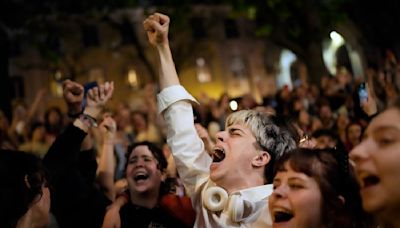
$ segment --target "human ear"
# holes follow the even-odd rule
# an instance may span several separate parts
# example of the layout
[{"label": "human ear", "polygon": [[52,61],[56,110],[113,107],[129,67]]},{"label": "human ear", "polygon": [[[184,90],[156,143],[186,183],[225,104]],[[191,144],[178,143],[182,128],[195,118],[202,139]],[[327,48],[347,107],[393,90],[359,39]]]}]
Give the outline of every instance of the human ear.
[{"label": "human ear", "polygon": [[252,165],[255,167],[261,167],[267,165],[271,159],[271,157],[269,153],[265,151],[260,151],[256,154],[258,155],[254,157],[252,161]]}]

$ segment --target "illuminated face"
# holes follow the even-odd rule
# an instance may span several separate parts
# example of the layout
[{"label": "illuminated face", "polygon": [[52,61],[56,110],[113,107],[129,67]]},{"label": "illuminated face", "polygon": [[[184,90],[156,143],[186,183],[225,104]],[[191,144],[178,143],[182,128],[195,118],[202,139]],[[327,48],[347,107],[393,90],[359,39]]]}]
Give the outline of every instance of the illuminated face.
[{"label": "illuminated face", "polygon": [[160,185],[162,181],[162,172],[158,168],[158,162],[149,149],[147,145],[141,145],[134,148],[128,159],[128,164],[126,170],[126,176],[129,188],[131,192],[140,194],[141,193],[159,191]]},{"label": "illuminated face", "polygon": [[280,227],[297,228],[316,228],[321,227],[322,196],[318,184],[314,178],[308,176],[303,173],[293,171],[290,166],[286,163],[283,171],[278,172],[274,178],[273,182],[274,190],[268,201],[270,213],[273,220],[273,227],[276,228]]},{"label": "illuminated face", "polygon": [[249,173],[254,172],[252,161],[260,152],[256,148],[256,140],[253,134],[249,128],[240,124],[233,124],[235,125],[228,126],[225,131],[218,132],[216,135],[217,139],[213,155],[213,162],[210,167],[210,177],[212,181],[228,190],[237,190],[249,187],[246,182],[249,176]]},{"label": "illuminated face", "polygon": [[392,218],[397,219],[397,216],[400,212],[400,159],[400,113],[398,109],[391,108],[382,113],[372,120],[365,132],[363,141],[353,149],[350,154],[350,158],[355,164],[355,168],[357,179],[360,185],[360,191],[363,203],[363,206],[366,211],[379,216],[383,216],[392,215]]}]

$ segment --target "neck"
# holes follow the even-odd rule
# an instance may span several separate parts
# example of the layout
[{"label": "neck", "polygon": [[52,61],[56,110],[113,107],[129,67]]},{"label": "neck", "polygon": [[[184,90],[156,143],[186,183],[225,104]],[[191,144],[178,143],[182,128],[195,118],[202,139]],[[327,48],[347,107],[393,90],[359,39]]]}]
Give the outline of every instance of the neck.
[{"label": "neck", "polygon": [[380,225],[380,227],[385,228],[400,228],[400,221],[398,218],[398,213],[394,212],[395,213],[391,213],[383,212],[382,214],[377,216],[378,221]]},{"label": "neck", "polygon": [[241,180],[239,181],[232,181],[231,184],[222,184],[224,183],[218,184],[218,183],[216,184],[224,188],[228,193],[228,194],[245,189],[246,189],[259,186],[264,185],[264,178],[257,176],[256,176],[252,175],[254,176],[249,176],[245,178],[241,178]]},{"label": "neck", "polygon": [[147,208],[152,209],[150,208],[154,208],[157,205],[159,197],[159,191],[150,191],[141,193],[133,192],[131,191],[130,195],[132,204]]},{"label": "neck", "polygon": [[32,213],[30,208],[25,215],[19,219],[17,224],[16,227],[17,228],[32,228],[36,226],[33,224],[32,217]]}]

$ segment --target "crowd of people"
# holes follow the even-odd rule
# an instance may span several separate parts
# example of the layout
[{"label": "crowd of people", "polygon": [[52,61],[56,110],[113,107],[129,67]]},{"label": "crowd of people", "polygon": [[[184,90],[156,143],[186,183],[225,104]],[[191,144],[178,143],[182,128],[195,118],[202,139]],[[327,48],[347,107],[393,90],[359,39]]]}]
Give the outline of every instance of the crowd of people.
[{"label": "crowd of people", "polygon": [[[143,108],[133,111],[128,104],[120,102],[113,111],[105,107],[115,90],[113,82],[106,82],[86,91],[83,85],[69,80],[63,81],[63,94],[68,110],[64,114],[58,107],[51,107],[41,119],[37,117],[38,105],[45,93],[39,90],[33,103],[28,108],[22,101],[15,101],[12,121],[7,120],[4,114],[0,114],[0,168],[3,181],[0,187],[0,223],[7,227],[253,227],[399,227],[400,192],[398,186],[400,176],[398,144],[400,140],[400,101],[397,97],[397,62],[390,57],[380,69],[371,67],[366,72],[366,84],[353,79],[349,71],[342,67],[334,77],[322,77],[320,87],[306,82],[296,83],[295,88],[283,87],[274,96],[267,95],[259,88],[264,100],[259,104],[249,93],[240,98],[237,112],[229,108],[229,95],[223,94],[219,101],[205,96],[197,100],[180,84],[169,45],[168,35],[170,22],[168,16],[156,12],[142,23],[150,44],[157,51],[159,66],[158,95],[154,94],[155,85],[148,84],[143,90]],[[368,93],[368,99],[360,99],[358,91],[365,86]]]}]

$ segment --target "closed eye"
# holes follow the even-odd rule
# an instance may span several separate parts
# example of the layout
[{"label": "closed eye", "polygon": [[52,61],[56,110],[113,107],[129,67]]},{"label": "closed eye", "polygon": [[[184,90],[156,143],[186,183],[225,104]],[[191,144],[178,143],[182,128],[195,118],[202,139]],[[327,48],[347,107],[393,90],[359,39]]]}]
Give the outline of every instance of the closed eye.
[{"label": "closed eye", "polygon": [[289,184],[289,186],[290,188],[295,190],[297,189],[301,189],[304,187],[302,185],[298,184]]},{"label": "closed eye", "polygon": [[230,130],[229,128],[229,133],[230,135],[234,135],[241,136],[242,132],[240,129],[231,128]]}]

